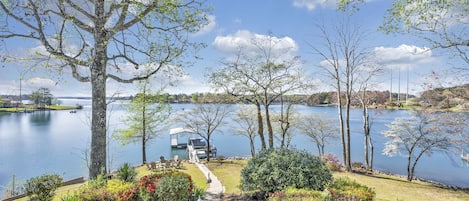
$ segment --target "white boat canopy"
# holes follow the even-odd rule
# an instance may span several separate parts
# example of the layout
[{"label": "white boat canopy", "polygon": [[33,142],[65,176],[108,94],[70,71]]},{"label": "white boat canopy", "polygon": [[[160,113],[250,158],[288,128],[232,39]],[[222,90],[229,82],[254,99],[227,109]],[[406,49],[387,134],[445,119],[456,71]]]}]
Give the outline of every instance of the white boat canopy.
[{"label": "white boat canopy", "polygon": [[[187,141],[190,136],[195,134],[197,133],[193,130],[188,128],[180,127],[178,128],[176,128],[170,129],[170,139],[171,147],[176,148],[183,148],[187,147]],[[180,137],[184,139],[179,139]]]},{"label": "white boat canopy", "polygon": [[170,135],[175,135],[179,134],[188,133],[194,134],[197,133],[193,130],[189,128],[179,127],[180,128],[176,128],[170,129]]}]

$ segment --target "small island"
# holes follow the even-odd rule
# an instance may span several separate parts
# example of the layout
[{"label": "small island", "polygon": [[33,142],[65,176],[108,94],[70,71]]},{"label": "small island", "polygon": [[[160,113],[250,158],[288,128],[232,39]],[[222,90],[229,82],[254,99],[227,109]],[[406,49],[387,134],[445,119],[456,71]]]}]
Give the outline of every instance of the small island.
[{"label": "small island", "polygon": [[61,105],[61,101],[53,96],[48,88],[40,88],[36,91],[35,91],[28,95],[12,96],[8,96],[4,97],[0,96],[0,112],[15,112],[28,113],[36,111],[47,110],[68,110],[75,111],[84,107],[80,105],[72,106],[67,106]]}]

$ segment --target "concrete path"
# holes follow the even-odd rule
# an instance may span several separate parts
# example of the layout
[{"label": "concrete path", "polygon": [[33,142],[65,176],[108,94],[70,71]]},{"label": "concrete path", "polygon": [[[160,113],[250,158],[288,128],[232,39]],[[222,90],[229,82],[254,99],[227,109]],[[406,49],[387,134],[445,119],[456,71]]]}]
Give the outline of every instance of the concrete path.
[{"label": "concrete path", "polygon": [[212,174],[210,170],[204,165],[198,162],[195,163],[202,172],[206,177],[207,181],[210,181],[209,186],[210,187],[205,191],[204,201],[221,201],[221,196],[224,191],[224,187],[223,186],[216,176]]}]

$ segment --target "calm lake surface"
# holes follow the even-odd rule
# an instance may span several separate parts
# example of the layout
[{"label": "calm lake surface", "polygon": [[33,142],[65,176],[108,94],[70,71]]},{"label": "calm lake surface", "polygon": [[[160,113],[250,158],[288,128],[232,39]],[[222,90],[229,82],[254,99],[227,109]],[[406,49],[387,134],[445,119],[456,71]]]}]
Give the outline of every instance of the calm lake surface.
[{"label": "calm lake surface", "polygon": [[[66,180],[82,176],[87,176],[88,172],[84,153],[90,145],[90,100],[63,99],[63,105],[71,105],[80,104],[86,107],[74,114],[67,111],[44,111],[32,113],[0,113],[0,197],[2,197],[5,186],[10,182],[12,175],[24,183],[27,179],[47,173],[59,174]],[[436,153],[430,156],[424,156],[416,166],[416,176],[449,185],[464,187],[469,187],[469,165],[460,159],[458,153],[449,156],[444,154]],[[406,176],[406,159],[402,157],[388,157],[381,154],[386,139],[381,136],[381,131],[388,129],[385,125],[390,123],[397,117],[405,117],[409,115],[407,111],[399,110],[379,111],[381,112],[372,111],[372,132],[375,149],[374,169]],[[250,151],[247,138],[235,135],[231,126],[235,126],[234,122],[229,119],[229,123],[213,135],[213,143],[218,147],[218,155],[246,157],[250,155]],[[125,162],[137,165],[141,163],[141,150],[139,144],[131,144],[124,146],[114,140],[110,140],[109,158],[111,167],[114,171]],[[185,154],[185,150],[170,149],[169,128],[179,127],[176,122],[157,138],[151,142],[147,149],[147,156],[149,161],[157,161],[161,155],[169,158],[176,154],[183,158]],[[351,118],[352,130],[352,161],[363,162],[363,136],[361,128],[362,121],[359,110],[352,110]],[[126,126],[121,123],[126,114],[121,103],[114,103],[109,106],[110,131]],[[336,119],[336,107],[312,107],[297,105],[296,109],[303,114],[317,114],[327,118]],[[292,146],[298,149],[305,150],[317,154],[316,146],[308,137],[298,134],[293,137]],[[326,146],[326,152],[334,154],[341,158],[340,141],[336,142]],[[174,115],[194,107],[192,104],[176,104],[172,106]],[[273,110],[279,110],[279,106],[273,106]]]}]

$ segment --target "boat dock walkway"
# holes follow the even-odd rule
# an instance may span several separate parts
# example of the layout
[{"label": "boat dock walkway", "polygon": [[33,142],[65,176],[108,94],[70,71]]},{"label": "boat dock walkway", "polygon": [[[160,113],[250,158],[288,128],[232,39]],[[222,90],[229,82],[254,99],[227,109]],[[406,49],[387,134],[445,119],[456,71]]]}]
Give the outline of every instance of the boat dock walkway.
[{"label": "boat dock walkway", "polygon": [[212,174],[212,173],[204,164],[200,163],[200,161],[197,155],[195,150],[189,148],[189,154],[188,152],[190,162],[196,164],[196,165],[199,169],[206,177],[206,179],[209,184],[209,188],[205,190],[205,194],[203,200],[206,201],[221,201],[221,196],[224,192],[224,188],[223,186],[216,176]]}]

